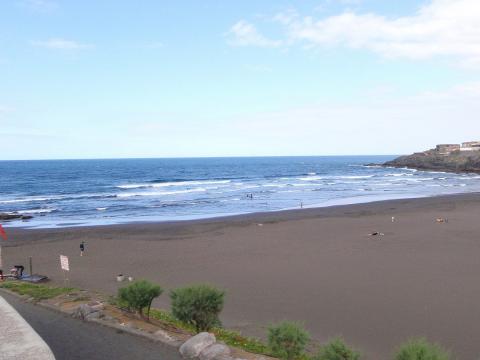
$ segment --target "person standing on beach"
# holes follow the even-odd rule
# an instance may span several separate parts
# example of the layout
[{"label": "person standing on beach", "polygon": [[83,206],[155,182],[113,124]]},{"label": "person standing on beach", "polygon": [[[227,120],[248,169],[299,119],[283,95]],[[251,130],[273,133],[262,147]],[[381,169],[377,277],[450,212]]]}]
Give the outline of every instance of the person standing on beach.
[{"label": "person standing on beach", "polygon": [[80,256],[83,256],[85,249],[85,243],[83,240],[80,244]]}]

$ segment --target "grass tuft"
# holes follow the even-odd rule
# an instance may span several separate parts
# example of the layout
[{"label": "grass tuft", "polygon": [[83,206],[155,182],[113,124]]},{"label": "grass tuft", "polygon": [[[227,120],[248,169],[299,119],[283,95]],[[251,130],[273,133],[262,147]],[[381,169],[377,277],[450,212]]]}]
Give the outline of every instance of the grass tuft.
[{"label": "grass tuft", "polygon": [[0,288],[4,288],[19,294],[22,295],[26,295],[31,297],[38,301],[41,300],[50,299],[63,294],[70,293],[77,290],[73,288],[61,287],[51,287],[44,285],[27,283],[23,282],[11,281],[6,282],[0,283]]}]

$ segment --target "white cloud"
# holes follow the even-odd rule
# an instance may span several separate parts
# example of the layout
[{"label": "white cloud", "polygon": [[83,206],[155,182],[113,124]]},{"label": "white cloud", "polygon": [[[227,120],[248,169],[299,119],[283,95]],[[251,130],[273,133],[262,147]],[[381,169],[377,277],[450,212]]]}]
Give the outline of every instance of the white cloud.
[{"label": "white cloud", "polygon": [[28,9],[38,12],[41,12],[46,13],[51,12],[57,8],[57,3],[53,1],[49,0],[25,0],[20,3],[20,4]]},{"label": "white cloud", "polygon": [[85,49],[93,46],[88,44],[83,44],[75,41],[58,38],[52,38],[45,41],[34,41],[31,43],[35,46],[37,46],[51,49],[72,50],[76,50]]},{"label": "white cloud", "polygon": [[241,20],[234,24],[227,33],[228,43],[235,46],[246,46],[269,47],[277,47],[282,45],[282,42],[277,40],[272,40],[264,36],[258,32],[255,26],[245,21]]},{"label": "white cloud", "polygon": [[10,113],[14,111],[14,109],[8,106],[2,105],[0,103],[0,116]]},{"label": "white cloud", "polygon": [[[396,58],[425,59],[440,56],[450,56],[455,58],[464,65],[471,66],[480,66],[480,0],[432,0],[411,15],[392,18],[373,13],[360,14],[353,11],[346,11],[337,15],[316,19],[310,16],[302,17],[294,12],[277,14],[274,18],[282,27],[285,37],[277,44],[303,44],[309,47],[342,46],[354,49],[367,49],[385,57]],[[235,25],[238,29],[239,34],[248,34],[240,37],[242,45],[255,45],[262,42],[263,37],[252,24],[240,22]]]},{"label": "white cloud", "polygon": [[333,104],[328,102],[315,104],[306,107],[286,109],[282,111],[259,113],[248,116],[243,115],[235,123],[233,129],[229,126],[230,133],[249,137],[248,145],[252,149],[278,149],[278,143],[282,143],[279,155],[293,154],[298,155],[306,154],[319,155],[376,154],[400,154],[423,150],[443,142],[463,142],[480,132],[480,123],[477,116],[480,111],[480,83],[467,83],[436,93],[428,93],[405,97],[394,95],[381,97],[368,95],[358,101],[352,101]]},{"label": "white cloud", "polygon": [[458,101],[467,102],[480,102],[480,82],[471,82],[466,84],[457,85],[447,90],[443,91],[432,91],[426,92],[419,94],[417,98],[423,102],[430,101],[430,102],[441,101],[460,102]]},{"label": "white cloud", "polygon": [[357,5],[361,3],[363,1],[361,0],[338,0],[341,4],[348,5]]}]

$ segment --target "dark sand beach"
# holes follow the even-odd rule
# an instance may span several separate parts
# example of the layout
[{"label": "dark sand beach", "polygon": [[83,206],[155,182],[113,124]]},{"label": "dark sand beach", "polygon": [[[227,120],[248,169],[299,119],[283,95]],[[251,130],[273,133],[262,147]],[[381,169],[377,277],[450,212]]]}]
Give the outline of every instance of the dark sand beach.
[{"label": "dark sand beach", "polygon": [[[222,317],[225,326],[241,330],[244,334],[264,336],[268,324],[285,319],[303,322],[316,341],[322,342],[333,336],[342,335],[348,342],[362,350],[368,359],[387,359],[398,344],[413,336],[424,336],[447,347],[460,359],[469,360],[480,355],[480,194],[466,194],[441,197],[385,201],[373,203],[248,215],[199,221],[33,230],[8,227],[9,240],[2,243],[4,263],[9,266],[20,262],[27,267],[28,256],[33,256],[35,272],[46,274],[56,283],[63,283],[58,256],[62,254],[70,256],[70,282],[72,286],[97,290],[114,294],[119,286],[115,279],[118,273],[155,281],[167,289],[199,282],[209,282],[227,290],[226,304]],[[155,305],[168,307],[168,297],[166,292]],[[79,257],[79,243],[86,240],[86,256]],[[435,218],[448,218],[448,223],[436,223]],[[374,231],[383,232],[384,236],[367,236]]]}]

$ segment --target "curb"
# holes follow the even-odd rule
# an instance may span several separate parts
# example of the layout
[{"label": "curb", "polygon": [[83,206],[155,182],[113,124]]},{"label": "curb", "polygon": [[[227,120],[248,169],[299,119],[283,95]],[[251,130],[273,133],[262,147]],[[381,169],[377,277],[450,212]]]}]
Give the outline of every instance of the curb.
[{"label": "curb", "polygon": [[[171,340],[165,339],[159,336],[136,329],[131,328],[117,324],[111,323],[98,319],[90,319],[88,320],[84,320],[82,321],[98,324],[102,326],[110,328],[132,335],[145,338],[153,342],[157,343],[161,343],[168,346],[178,349],[183,342],[178,340]],[[15,297],[21,299],[26,302],[30,302],[31,304],[45,308],[70,317],[72,313],[64,311],[53,305],[44,303],[40,301],[28,301],[33,298],[24,295],[20,295],[7,289],[0,288],[0,293],[3,292]]]}]

